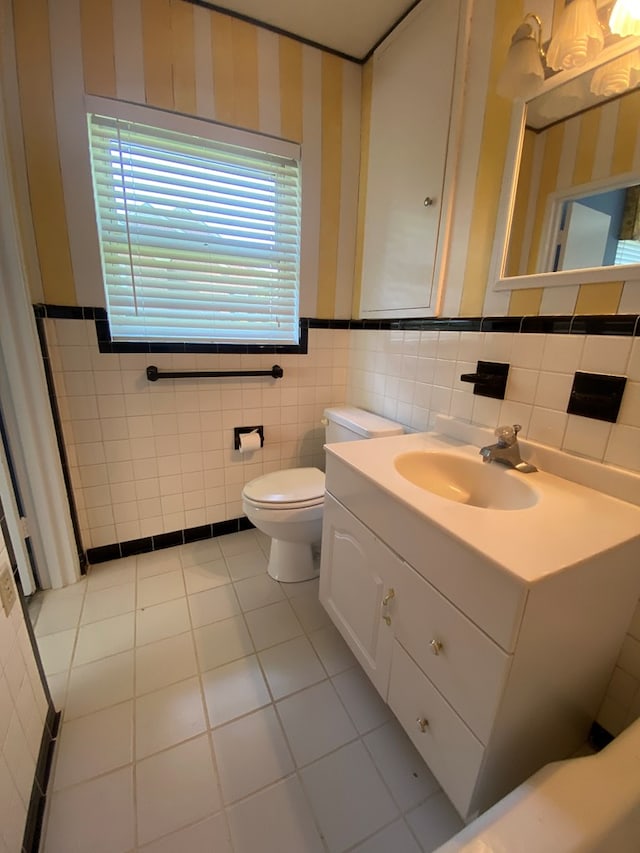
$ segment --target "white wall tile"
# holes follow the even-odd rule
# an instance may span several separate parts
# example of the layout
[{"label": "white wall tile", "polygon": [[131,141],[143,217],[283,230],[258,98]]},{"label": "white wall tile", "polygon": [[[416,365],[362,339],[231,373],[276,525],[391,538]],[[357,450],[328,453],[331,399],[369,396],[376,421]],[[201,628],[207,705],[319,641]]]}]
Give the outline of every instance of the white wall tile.
[{"label": "white wall tile", "polygon": [[534,400],[536,406],[565,412],[566,410],[573,382],[574,374],[562,373],[540,372]]},{"label": "white wall tile", "polygon": [[562,449],[595,459],[602,460],[604,457],[611,430],[611,423],[573,415],[569,415],[567,427],[562,445]]},{"label": "white wall tile", "polygon": [[604,373],[616,375],[621,375],[625,373],[629,360],[633,338],[616,336],[600,336],[586,335],[584,339],[584,346],[580,363],[580,370],[585,372]]},{"label": "white wall tile", "polygon": [[542,371],[574,373],[579,367],[584,344],[584,335],[547,335],[544,348],[541,366]]}]

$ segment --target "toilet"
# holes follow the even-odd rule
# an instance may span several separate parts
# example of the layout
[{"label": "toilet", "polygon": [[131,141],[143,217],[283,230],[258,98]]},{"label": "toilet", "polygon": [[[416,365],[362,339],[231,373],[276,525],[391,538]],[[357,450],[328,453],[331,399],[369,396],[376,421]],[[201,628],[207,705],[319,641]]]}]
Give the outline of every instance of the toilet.
[{"label": "toilet", "polygon": [[[322,530],[325,484],[325,475],[319,468],[312,467],[280,470],[257,478],[247,483],[242,491],[243,511],[256,528],[272,538],[268,568],[269,576],[280,582],[296,582],[308,580],[317,576],[319,568],[317,557]],[[402,434],[404,430],[400,424],[358,408],[345,406],[325,409],[324,416],[327,443],[374,438]]]}]

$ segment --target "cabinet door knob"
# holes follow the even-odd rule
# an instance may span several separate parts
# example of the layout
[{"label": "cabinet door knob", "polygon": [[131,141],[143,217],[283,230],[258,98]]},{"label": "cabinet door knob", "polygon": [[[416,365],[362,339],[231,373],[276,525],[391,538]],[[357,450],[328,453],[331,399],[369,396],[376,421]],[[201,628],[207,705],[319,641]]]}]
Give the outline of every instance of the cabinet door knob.
[{"label": "cabinet door knob", "polygon": [[390,604],[391,600],[395,598],[395,592],[393,588],[389,588],[382,600],[381,606],[382,612],[382,618],[386,625],[391,625],[391,618],[385,610],[385,608]]},{"label": "cabinet door knob", "polygon": [[419,730],[424,733],[428,727],[429,723],[427,719],[423,717],[418,717],[416,720]]},{"label": "cabinet door knob", "polygon": [[427,196],[424,200],[424,206],[427,207],[433,206],[435,200],[431,197]]},{"label": "cabinet door knob", "polygon": [[431,650],[434,655],[439,655],[441,651],[443,647],[443,643],[435,639],[432,639],[430,643]]}]

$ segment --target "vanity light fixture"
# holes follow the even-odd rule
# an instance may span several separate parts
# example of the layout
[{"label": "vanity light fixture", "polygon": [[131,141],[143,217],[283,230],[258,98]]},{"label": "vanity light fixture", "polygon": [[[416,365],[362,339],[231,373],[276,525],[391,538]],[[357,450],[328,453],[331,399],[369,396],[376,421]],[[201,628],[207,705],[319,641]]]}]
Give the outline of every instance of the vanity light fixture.
[{"label": "vanity light fixture", "polygon": [[640,0],[616,0],[610,15],[609,26],[612,33],[623,36],[636,36],[640,35]]},{"label": "vanity light fixture", "polygon": [[549,67],[555,70],[560,70],[578,67],[595,58],[604,47],[604,35],[598,16],[594,0],[573,0],[563,10],[547,51],[546,59]]},{"label": "vanity light fixture", "polygon": [[542,49],[541,40],[542,23],[539,17],[533,13],[528,13],[513,35],[505,63],[498,80],[496,90],[499,95],[512,99],[520,98],[527,99],[534,96],[540,88],[544,80],[544,70],[542,61],[544,54]]}]

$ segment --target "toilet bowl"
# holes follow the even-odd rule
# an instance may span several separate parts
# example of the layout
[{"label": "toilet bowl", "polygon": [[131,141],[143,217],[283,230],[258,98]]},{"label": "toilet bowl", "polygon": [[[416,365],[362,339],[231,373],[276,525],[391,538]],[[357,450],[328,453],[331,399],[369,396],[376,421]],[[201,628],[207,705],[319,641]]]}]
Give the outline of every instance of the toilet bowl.
[{"label": "toilet bowl", "polygon": [[[325,475],[319,468],[310,467],[286,469],[266,474],[247,483],[242,492],[243,511],[253,525],[271,538],[271,545],[268,569],[269,576],[281,582],[296,582],[308,580],[317,576],[319,569],[319,544],[321,539],[325,484]],[[325,410],[324,415],[327,442],[359,440],[403,433],[402,426],[387,419],[354,407],[336,407]]]}]

